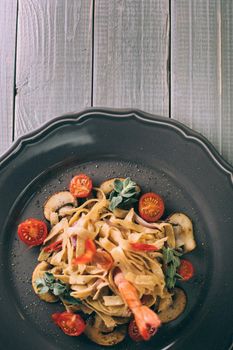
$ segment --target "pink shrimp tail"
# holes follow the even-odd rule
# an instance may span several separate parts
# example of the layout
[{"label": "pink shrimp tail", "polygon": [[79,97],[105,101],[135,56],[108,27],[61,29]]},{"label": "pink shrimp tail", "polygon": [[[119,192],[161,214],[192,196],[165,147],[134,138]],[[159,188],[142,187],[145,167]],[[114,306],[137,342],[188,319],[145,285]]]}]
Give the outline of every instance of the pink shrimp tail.
[{"label": "pink shrimp tail", "polygon": [[134,315],[136,324],[138,328],[140,334],[144,340],[149,340],[151,336],[155,334],[158,328],[162,324],[157,314],[148,307],[142,304],[139,298],[138,293],[134,285],[125,279],[123,273],[118,269],[115,274],[114,281],[123,299],[131,310]]},{"label": "pink shrimp tail", "polygon": [[135,321],[139,330],[139,332],[143,338],[145,340],[149,340],[151,336],[153,336],[156,332],[158,327],[160,327],[161,323],[161,322],[157,314],[148,307],[144,305],[142,305],[132,310],[135,318]]}]

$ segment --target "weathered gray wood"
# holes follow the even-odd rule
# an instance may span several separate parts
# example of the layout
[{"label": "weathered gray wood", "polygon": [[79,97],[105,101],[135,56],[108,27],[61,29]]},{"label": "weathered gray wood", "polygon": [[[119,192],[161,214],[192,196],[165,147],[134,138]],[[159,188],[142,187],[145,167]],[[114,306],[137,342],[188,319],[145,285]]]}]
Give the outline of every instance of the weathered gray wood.
[{"label": "weathered gray wood", "polygon": [[12,141],[13,109],[14,111],[14,80],[15,58],[16,31],[17,9],[17,0],[1,0],[0,3],[0,154],[6,150],[10,145]]},{"label": "weathered gray wood", "polygon": [[171,113],[172,117],[181,121],[200,132],[208,138],[222,154],[225,159],[233,164],[233,39],[232,35],[233,31],[233,2],[230,0],[219,1],[221,0],[173,0],[171,10]]},{"label": "weathered gray wood", "polygon": [[91,70],[92,24],[92,0],[23,0],[19,0],[18,31],[16,85],[17,89],[15,122],[16,136],[20,135],[39,126],[39,125],[55,116],[72,111],[79,110],[91,104]]},{"label": "weathered gray wood", "polygon": [[94,65],[94,89],[93,94],[94,106],[127,107],[137,107],[147,111],[167,116],[169,112],[169,99],[168,72],[167,68],[169,49],[169,0],[148,0],[144,1],[140,0],[95,0]]}]

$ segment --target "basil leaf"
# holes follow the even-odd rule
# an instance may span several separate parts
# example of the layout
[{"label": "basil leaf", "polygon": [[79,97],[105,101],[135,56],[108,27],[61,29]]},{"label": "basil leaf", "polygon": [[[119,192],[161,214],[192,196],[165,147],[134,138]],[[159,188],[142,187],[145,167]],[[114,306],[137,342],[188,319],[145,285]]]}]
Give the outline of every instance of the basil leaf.
[{"label": "basil leaf", "polygon": [[117,193],[121,193],[121,192],[123,188],[123,182],[121,180],[117,179],[115,179],[114,184],[114,189]]},{"label": "basil leaf", "polygon": [[177,269],[180,265],[180,261],[179,256],[183,255],[182,254],[174,249],[172,249],[169,247],[163,247],[163,257],[165,273],[165,279],[167,288],[170,289],[174,288],[176,281],[176,277],[180,278],[181,276],[177,273]]},{"label": "basil leaf", "polygon": [[176,250],[173,250],[173,254],[177,256],[178,257],[182,256],[183,254],[180,252]]},{"label": "basil leaf", "polygon": [[52,273],[46,272],[44,274],[44,279],[46,284],[52,284],[55,280],[55,279]]},{"label": "basil leaf", "polygon": [[162,250],[163,255],[163,259],[165,264],[169,263],[168,262],[168,248],[167,250],[164,246]]},{"label": "basil leaf", "polygon": [[109,200],[111,201],[114,196],[117,196],[117,192],[113,191],[112,191],[109,196]]},{"label": "basil leaf", "polygon": [[131,180],[130,178],[126,178],[126,179],[122,181],[118,179],[117,178],[114,182],[114,188],[112,192],[110,193],[109,198],[110,203],[109,206],[109,210],[113,210],[117,207],[124,209],[127,209],[139,200],[137,198],[139,194],[136,183]]},{"label": "basil leaf", "polygon": [[123,182],[123,187],[126,188],[130,183],[131,182],[132,182],[130,178],[128,176]]},{"label": "basil leaf", "polygon": [[117,197],[113,197],[109,206],[109,209],[113,211],[122,201],[123,200],[121,196],[115,196]]},{"label": "basil leaf", "polygon": [[122,194],[123,197],[125,198],[129,198],[135,195],[136,193],[133,188],[133,192],[130,192]]},{"label": "basil leaf", "polygon": [[173,263],[176,268],[180,266],[180,259],[178,257],[174,256],[173,257]]},{"label": "basil leaf", "polygon": [[57,296],[63,294],[66,290],[66,285],[64,285],[60,283],[57,283],[57,282],[53,284],[53,291],[52,289],[53,294]]},{"label": "basil leaf", "polygon": [[169,276],[166,281],[167,288],[170,289],[174,288],[175,284],[175,282],[173,278],[169,278]]},{"label": "basil leaf", "polygon": [[81,304],[81,300],[73,297],[70,294],[69,286],[64,283],[60,280],[58,279],[56,280],[53,274],[48,272],[45,272],[42,278],[38,278],[35,282],[35,284],[37,288],[39,294],[43,294],[48,292],[52,292],[55,296],[59,296],[61,300],[63,300],[70,304],[74,305],[78,305]]}]

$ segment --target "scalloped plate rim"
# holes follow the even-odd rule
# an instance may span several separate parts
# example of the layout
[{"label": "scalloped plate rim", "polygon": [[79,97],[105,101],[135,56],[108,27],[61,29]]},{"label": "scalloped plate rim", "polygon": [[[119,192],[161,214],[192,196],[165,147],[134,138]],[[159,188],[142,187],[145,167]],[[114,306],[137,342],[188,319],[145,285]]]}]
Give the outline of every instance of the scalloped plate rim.
[{"label": "scalloped plate rim", "polygon": [[77,112],[66,113],[51,119],[32,131],[26,133],[18,138],[0,157],[0,170],[4,167],[5,163],[20,152],[23,145],[28,143],[41,137],[46,133],[49,133],[52,128],[64,123],[73,122],[80,122],[91,117],[96,114],[104,115],[112,119],[126,118],[130,118],[154,125],[163,125],[174,129],[180,133],[185,139],[190,140],[190,139],[202,146],[209,156],[213,159],[215,164],[227,175],[229,176],[232,184],[233,184],[233,166],[224,159],[213,145],[207,138],[175,119],[152,114],[143,111],[139,109],[122,109],[99,107],[90,107]]}]

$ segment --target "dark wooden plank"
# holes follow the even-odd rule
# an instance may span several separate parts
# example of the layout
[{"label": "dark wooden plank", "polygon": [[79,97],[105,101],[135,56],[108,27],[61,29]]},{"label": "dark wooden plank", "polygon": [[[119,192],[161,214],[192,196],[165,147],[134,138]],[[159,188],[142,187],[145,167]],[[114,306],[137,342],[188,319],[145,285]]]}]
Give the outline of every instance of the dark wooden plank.
[{"label": "dark wooden plank", "polygon": [[94,62],[94,105],[99,106],[122,107],[136,107],[154,113],[166,116],[169,114],[169,99],[168,72],[167,68],[169,49],[169,0],[148,0],[144,1],[138,0],[118,0],[114,1],[104,0],[95,0]]},{"label": "dark wooden plank", "polygon": [[66,1],[60,0],[19,0],[18,28],[17,63],[16,86],[17,86],[15,124],[16,137],[32,129],[53,117],[67,112],[79,110],[91,105],[91,70],[92,24],[92,0],[70,0]]},{"label": "dark wooden plank", "polygon": [[0,154],[6,150],[10,145],[12,141],[12,134],[14,102],[14,81],[15,59],[16,32],[17,10],[17,0],[1,0],[0,19],[0,89]]},{"label": "dark wooden plank", "polygon": [[233,2],[230,0],[223,1],[215,0],[198,1],[173,0],[171,10],[171,65],[172,69],[171,82],[171,111],[172,117],[181,121],[200,132],[209,139],[222,154],[225,159],[233,164],[233,45],[232,37],[233,29]]}]

